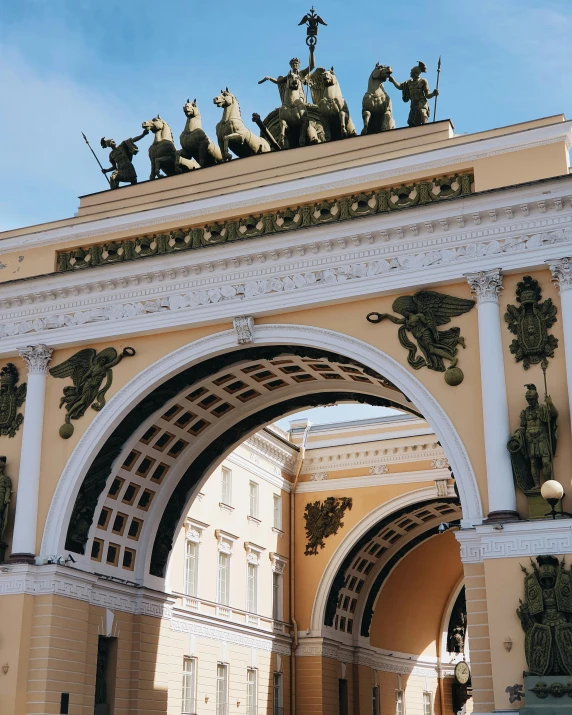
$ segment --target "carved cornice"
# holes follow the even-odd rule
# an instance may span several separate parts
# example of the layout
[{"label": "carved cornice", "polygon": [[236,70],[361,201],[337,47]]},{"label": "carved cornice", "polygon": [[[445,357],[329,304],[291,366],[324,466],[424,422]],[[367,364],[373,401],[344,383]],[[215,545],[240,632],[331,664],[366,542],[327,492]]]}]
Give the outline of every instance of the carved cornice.
[{"label": "carved cornice", "polygon": [[34,346],[28,346],[18,350],[18,354],[26,363],[29,375],[32,374],[47,374],[47,367],[52,355],[53,350],[45,345],[42,344]]},{"label": "carved cornice", "polygon": [[201,248],[240,240],[256,238],[312,226],[321,225],[429,204],[471,194],[474,177],[470,172],[374,190],[325,201],[288,207],[269,213],[253,215],[221,222],[215,221],[202,226],[181,228],[165,233],[157,233],[86,247],[77,247],[58,253],[57,268],[60,272],[83,270],[94,267]]},{"label": "carved cornice", "polygon": [[466,275],[471,291],[476,297],[478,305],[489,302],[498,303],[500,294],[502,290],[502,277],[500,268],[487,271],[483,271]]},{"label": "carved cornice", "polygon": [[[479,227],[477,231],[435,235],[428,251],[426,237],[413,241],[379,241],[379,232],[370,235],[374,245],[362,246],[363,235],[355,235],[342,239],[312,242],[308,233],[294,234],[296,244],[245,256],[237,251],[239,244],[230,244],[219,248],[226,259],[202,265],[208,274],[201,275],[201,266],[184,265],[183,257],[157,259],[161,266],[176,260],[172,268],[157,270],[152,273],[140,272],[138,262],[124,263],[105,271],[111,280],[78,281],[85,273],[71,273],[34,280],[34,293],[30,281],[0,286],[0,307],[4,316],[0,328],[0,347],[12,355],[27,336],[35,335],[64,344],[93,337],[130,334],[235,317],[246,301],[252,313],[309,304],[311,294],[317,300],[341,299],[383,289],[390,292],[419,284],[419,272],[430,268],[435,282],[462,277],[464,264],[486,267],[501,256],[504,268],[521,269],[543,262],[572,242],[572,214],[563,212],[545,218],[541,231],[532,227],[538,223],[532,219],[527,233],[522,233],[523,221],[505,225],[500,239],[498,228]],[[522,232],[512,234],[517,226]],[[232,248],[235,258],[228,256]],[[229,270],[236,264],[239,270]]]},{"label": "carved cornice", "polygon": [[231,643],[237,645],[258,650],[277,653],[288,657],[291,653],[290,645],[283,638],[279,640],[276,636],[270,635],[264,637],[258,631],[256,635],[234,630],[230,627],[223,628],[189,619],[172,618],[169,625],[173,632],[186,633],[221,642]]},{"label": "carved cornice", "polygon": [[[338,451],[320,456],[306,458],[303,463],[302,473],[311,473],[319,471],[333,471],[362,468],[369,468],[371,473],[386,473],[387,465],[406,462],[415,462],[432,460],[436,461],[444,458],[442,448],[434,441],[403,445],[378,449],[362,449],[348,452],[346,447]],[[432,432],[428,438],[435,441],[435,436]],[[385,469],[385,471],[373,472],[370,469]]]},{"label": "carved cornice", "polygon": [[565,257],[560,259],[548,261],[546,262],[551,272],[553,281],[558,288],[560,293],[571,290],[572,288],[572,258],[568,257]]}]

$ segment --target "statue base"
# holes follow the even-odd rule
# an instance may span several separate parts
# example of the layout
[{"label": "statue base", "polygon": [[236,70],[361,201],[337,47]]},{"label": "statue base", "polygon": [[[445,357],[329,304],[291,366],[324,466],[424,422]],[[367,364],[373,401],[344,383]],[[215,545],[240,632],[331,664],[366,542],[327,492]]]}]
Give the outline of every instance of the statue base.
[{"label": "statue base", "polygon": [[518,711],[522,715],[563,715],[572,711],[572,677],[567,675],[561,676],[545,676],[529,675],[524,677],[524,684],[526,705]]},{"label": "statue base", "polygon": [[4,563],[5,559],[6,550],[9,544],[5,543],[0,543],[0,563]]},{"label": "statue base", "polygon": [[520,518],[518,512],[514,511],[503,510],[501,511],[494,511],[489,513],[483,523],[498,523],[503,522],[518,521]]},{"label": "statue base", "polygon": [[96,704],[94,707],[94,715],[110,715],[110,706],[107,704]]},{"label": "statue base", "polygon": [[8,559],[8,563],[15,564],[21,563],[30,564],[35,564],[35,558],[36,558],[34,554],[20,553],[12,553]]}]

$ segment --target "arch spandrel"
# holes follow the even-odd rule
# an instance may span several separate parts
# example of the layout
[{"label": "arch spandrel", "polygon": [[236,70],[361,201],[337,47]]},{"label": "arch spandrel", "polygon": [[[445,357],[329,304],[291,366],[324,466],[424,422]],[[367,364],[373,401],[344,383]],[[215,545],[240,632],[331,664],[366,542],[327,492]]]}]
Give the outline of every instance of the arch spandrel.
[{"label": "arch spandrel", "polygon": [[[403,368],[392,359],[372,346],[340,333],[308,326],[280,325],[268,325],[256,326],[256,345],[306,345],[315,349],[331,351],[338,347],[342,355],[382,374],[406,394],[419,394],[419,411],[424,413],[435,430],[455,472],[464,507],[465,518],[474,522],[482,519],[482,509],[475,478],[467,455],[451,422],[427,390]],[[62,551],[65,539],[61,524],[69,524],[72,508],[68,500],[79,491],[79,473],[83,479],[86,464],[92,464],[103,436],[110,431],[109,426],[118,424],[130,405],[132,410],[144,395],[150,394],[151,386],[163,384],[165,376],[171,376],[203,358],[237,348],[235,336],[231,331],[210,336],[175,351],[141,373],[117,393],[107,406],[107,415],[98,415],[79,442],[63,473],[51,506],[42,544],[42,554]],[[157,530],[159,525],[156,519],[152,530]],[[269,419],[278,418],[277,413]]]}]

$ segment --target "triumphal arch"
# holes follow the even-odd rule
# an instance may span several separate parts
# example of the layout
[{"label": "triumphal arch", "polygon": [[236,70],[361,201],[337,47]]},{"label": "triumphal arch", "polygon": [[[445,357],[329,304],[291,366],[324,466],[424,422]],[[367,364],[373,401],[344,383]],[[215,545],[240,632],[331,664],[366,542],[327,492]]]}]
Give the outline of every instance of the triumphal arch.
[{"label": "triumphal arch", "polygon": [[[239,103],[227,87],[214,100],[223,112],[213,141],[200,126],[199,99],[184,105],[187,124],[178,150],[165,119],[143,121],[143,133],[120,143],[101,139],[110,156],[110,190],[81,197],[77,216],[1,234],[0,306],[0,712],[5,713],[274,713],[323,714],[497,712],[572,709],[572,607],[570,487],[572,344],[572,188],[568,161],[572,124],[559,115],[471,134],[457,134],[449,120],[428,122],[430,93],[421,62],[403,84],[393,81],[391,68],[377,64],[370,77],[361,122],[351,117],[333,71],[313,67],[293,60],[287,75],[275,77],[282,105],[266,118],[241,119]],[[227,459],[246,464],[236,449],[250,443],[254,472],[281,492],[285,507],[263,536],[265,513],[253,507],[240,517],[225,495],[209,504],[204,485]],[[287,439],[265,426],[307,407],[350,401],[395,408],[403,415],[397,421],[321,433],[298,424]],[[200,569],[219,569],[217,595],[183,592],[174,565],[180,537],[205,549]],[[274,607],[241,603],[247,564],[274,578]],[[408,127],[394,128],[387,80],[412,104]],[[150,138],[151,180],[138,183],[132,157]],[[407,695],[412,682],[420,682],[419,698]]]}]

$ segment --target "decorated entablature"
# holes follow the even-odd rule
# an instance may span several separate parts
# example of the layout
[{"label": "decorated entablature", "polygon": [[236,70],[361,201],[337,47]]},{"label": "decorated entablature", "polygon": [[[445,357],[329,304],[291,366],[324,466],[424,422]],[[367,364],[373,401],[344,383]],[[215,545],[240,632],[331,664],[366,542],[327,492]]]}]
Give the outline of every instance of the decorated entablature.
[{"label": "decorated entablature", "polygon": [[[333,66],[327,68],[316,66],[315,51],[317,45],[319,25],[327,25],[312,7],[298,24],[306,26],[306,43],[309,49],[308,65],[304,69],[299,58],[291,58],[288,72],[277,77],[265,76],[258,84],[269,81],[278,86],[280,105],[263,119],[256,111],[252,115],[252,121],[258,126],[259,136],[244,123],[239,100],[226,85],[214,98],[213,103],[222,110],[222,116],[216,127],[216,145],[203,128],[197,99],[187,100],[182,108],[187,120],[180,138],[181,149],[177,149],[170,125],[159,115],[142,123],[143,133],[123,141],[118,146],[113,139],[101,138],[101,148],[111,148],[109,168],[104,169],[84,134],[84,138],[107,179],[110,189],[117,189],[121,183],[137,184],[137,176],[132,160],[139,150],[136,143],[150,133],[154,136],[149,151],[151,167],[149,180],[184,173],[239,158],[355,137],[357,132]],[[427,124],[431,115],[429,100],[435,98],[434,115],[437,107],[438,87],[431,93],[427,80],[420,76],[428,71],[426,65],[420,61],[411,70],[409,79],[399,84],[393,77],[391,67],[377,62],[367,80],[367,88],[362,101],[363,135],[374,134],[395,129],[391,99],[383,86],[387,80],[402,92],[402,100],[411,104],[407,124],[411,127]],[[437,69],[437,86],[442,64],[440,57]]]}]

